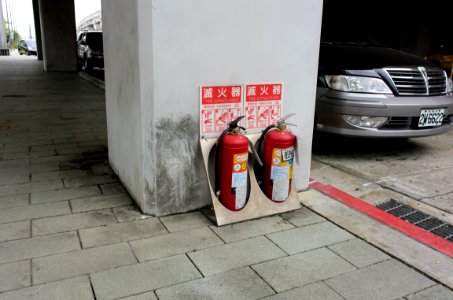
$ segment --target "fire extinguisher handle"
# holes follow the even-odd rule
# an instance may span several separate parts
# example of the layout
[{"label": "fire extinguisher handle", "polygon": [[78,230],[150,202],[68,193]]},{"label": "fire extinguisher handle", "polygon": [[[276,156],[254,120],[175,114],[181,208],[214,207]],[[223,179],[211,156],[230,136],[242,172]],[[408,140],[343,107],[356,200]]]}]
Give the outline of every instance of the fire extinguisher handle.
[{"label": "fire extinguisher handle", "polygon": [[263,164],[260,157],[259,156],[256,150],[256,149],[251,141],[249,139],[249,145],[251,149],[254,156],[254,157],[261,167],[262,165],[263,167]]},{"label": "fire extinguisher handle", "polygon": [[239,126],[238,127],[238,123],[246,116],[243,115],[241,116],[240,116],[234,120],[229,123],[229,129],[231,130],[237,127],[243,128]]},{"label": "fire extinguisher handle", "polygon": [[276,125],[279,127],[286,123],[285,121],[289,118],[295,115],[295,113],[291,113],[283,117],[279,120],[278,120]]}]

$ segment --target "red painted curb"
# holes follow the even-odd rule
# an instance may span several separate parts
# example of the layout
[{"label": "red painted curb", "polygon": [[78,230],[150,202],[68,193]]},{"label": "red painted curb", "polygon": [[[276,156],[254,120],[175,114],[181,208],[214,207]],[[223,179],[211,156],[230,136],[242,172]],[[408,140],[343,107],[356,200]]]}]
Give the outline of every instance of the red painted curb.
[{"label": "red painted curb", "polygon": [[426,245],[451,257],[453,257],[453,243],[418,227],[378,208],[362,200],[344,192],[332,186],[323,184],[312,180],[310,187],[315,189],[326,195],[347,205],[393,228]]}]

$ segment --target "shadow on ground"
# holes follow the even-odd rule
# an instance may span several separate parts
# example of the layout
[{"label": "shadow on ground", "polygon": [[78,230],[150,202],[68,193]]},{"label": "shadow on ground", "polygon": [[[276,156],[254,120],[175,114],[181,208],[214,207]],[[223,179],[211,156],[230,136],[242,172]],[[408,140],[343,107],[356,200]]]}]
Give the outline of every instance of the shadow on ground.
[{"label": "shadow on ground", "polygon": [[369,139],[371,138],[358,138],[346,137],[323,133],[316,133],[313,138],[313,144],[312,149],[313,155],[318,155],[327,156],[334,155],[338,157],[355,157],[368,156],[372,155],[378,157],[384,156],[385,157],[392,157],[399,156],[403,157],[412,155],[423,150],[427,147],[423,144],[418,142],[417,139],[397,138]]}]

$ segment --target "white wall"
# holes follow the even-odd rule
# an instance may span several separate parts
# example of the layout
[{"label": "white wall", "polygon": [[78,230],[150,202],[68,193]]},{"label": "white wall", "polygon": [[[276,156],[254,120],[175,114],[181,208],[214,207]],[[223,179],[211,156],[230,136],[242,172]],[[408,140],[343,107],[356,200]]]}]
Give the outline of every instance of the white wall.
[{"label": "white wall", "polygon": [[[209,198],[198,141],[199,86],[276,82],[284,82],[285,115],[294,111],[298,116],[290,121],[299,127],[292,128],[299,138],[299,163],[296,167],[295,174],[298,189],[307,189],[311,155],[311,146],[322,7],[322,2],[317,0],[147,0],[128,1],[127,7],[120,1],[103,0],[104,32],[109,32],[111,41],[105,41],[107,71],[106,80],[108,107],[109,148],[112,163],[129,190],[135,190],[130,183],[139,181],[134,164],[142,162],[142,183],[143,197],[138,200],[144,210],[159,215],[190,210],[208,204]],[[126,134],[131,157],[119,162],[126,153],[126,147],[120,141]],[[133,37],[128,40],[129,46],[119,46],[118,41],[128,36],[128,31]],[[136,144],[139,139],[135,134],[141,130],[141,150]],[[134,19],[132,8],[138,9]],[[117,42],[109,44],[115,38]],[[117,49],[111,49],[114,43]]]}]

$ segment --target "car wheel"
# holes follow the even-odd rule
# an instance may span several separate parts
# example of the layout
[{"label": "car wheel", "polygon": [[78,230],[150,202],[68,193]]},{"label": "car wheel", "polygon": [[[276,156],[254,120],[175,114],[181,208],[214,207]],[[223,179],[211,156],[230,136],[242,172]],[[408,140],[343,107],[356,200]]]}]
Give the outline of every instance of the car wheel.
[{"label": "car wheel", "polygon": [[93,69],[92,64],[91,64],[89,59],[85,57],[84,62],[84,63],[83,67],[86,72],[88,72],[92,70]]}]

